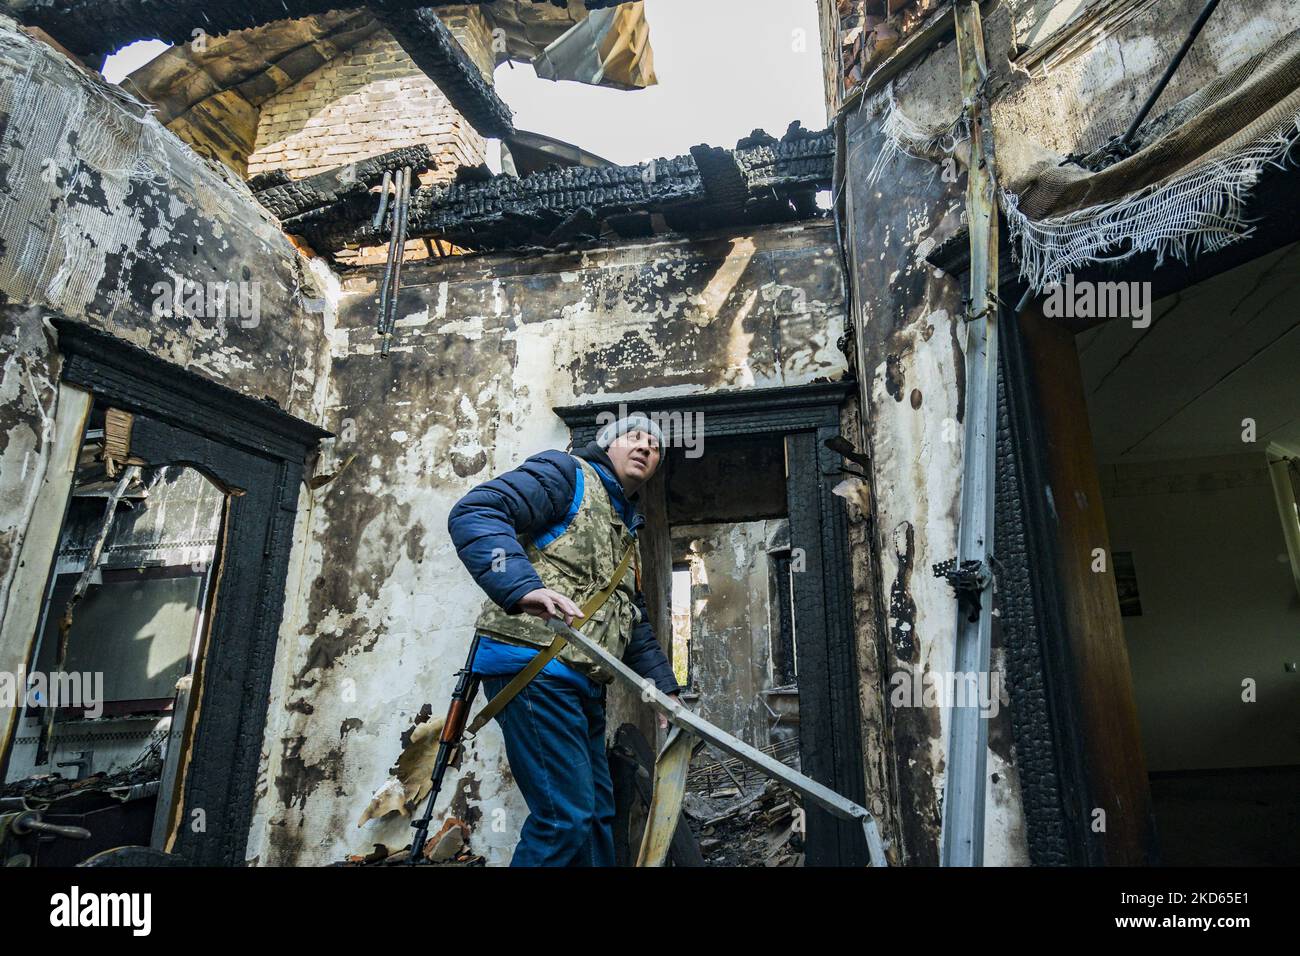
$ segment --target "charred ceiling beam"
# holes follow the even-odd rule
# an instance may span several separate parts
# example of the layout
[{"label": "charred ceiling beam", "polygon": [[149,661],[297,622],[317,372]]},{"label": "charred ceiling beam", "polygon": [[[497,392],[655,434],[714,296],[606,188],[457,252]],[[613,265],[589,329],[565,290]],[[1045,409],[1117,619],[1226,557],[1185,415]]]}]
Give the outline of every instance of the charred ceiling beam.
[{"label": "charred ceiling beam", "polygon": [[512,114],[508,106],[502,101],[489,81],[465,52],[458,41],[428,5],[411,10],[405,0],[379,0],[371,5],[376,16],[416,65],[429,77],[452,104],[481,135],[493,138],[505,138],[514,133]]},{"label": "charred ceiling beam", "polygon": [[[371,188],[381,183],[386,174],[408,166],[417,173],[429,169],[435,162],[429,147],[422,145],[405,147],[295,181],[275,182],[260,190],[254,187],[257,200],[282,222],[315,209],[332,205],[348,197],[368,196]],[[272,177],[268,176],[257,185],[270,181]]]},{"label": "charred ceiling beam", "polygon": [[749,183],[741,169],[735,151],[704,145],[692,147],[690,152],[698,168],[706,195],[716,208],[741,211],[749,197]]},{"label": "charred ceiling beam", "polygon": [[[112,52],[140,39],[160,39],[174,44],[189,43],[199,30],[210,36],[256,27],[272,21],[296,19],[361,5],[355,0],[207,0],[200,2],[177,2],[173,0],[0,0],[0,9],[27,25],[41,28],[78,56],[87,58]],[[485,2],[489,0],[385,0],[384,6],[392,11]],[[556,6],[567,6],[564,0],[531,0]],[[607,5],[600,0],[587,4],[593,9]]]},{"label": "charred ceiling beam", "polygon": [[[796,127],[780,142],[768,137],[746,149],[701,152],[711,169],[706,177],[692,155],[632,166],[554,168],[521,179],[505,175],[422,188],[412,195],[408,238],[440,238],[466,249],[481,250],[543,246],[611,233],[627,238],[651,234],[655,220],[682,233],[731,225],[790,221],[816,215],[815,192],[828,187],[833,174],[834,136],[830,131],[811,133]],[[283,221],[286,231],[303,236],[315,249],[326,251],[385,242],[384,234],[372,225],[375,196],[352,196]]]},{"label": "charred ceiling beam", "polygon": [[247,184],[252,191],[256,193],[278,186],[287,185],[293,181],[286,171],[281,169],[274,169],[253,176],[248,179]]}]

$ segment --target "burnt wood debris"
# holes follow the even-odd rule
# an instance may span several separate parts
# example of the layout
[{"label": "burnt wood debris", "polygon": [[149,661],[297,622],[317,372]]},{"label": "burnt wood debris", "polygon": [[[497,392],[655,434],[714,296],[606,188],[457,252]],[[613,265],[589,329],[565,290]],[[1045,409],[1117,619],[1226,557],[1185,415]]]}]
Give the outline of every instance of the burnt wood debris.
[{"label": "burnt wood debris", "polygon": [[504,138],[514,133],[511,110],[500,98],[489,81],[470,59],[452,33],[429,7],[394,10],[389,2],[372,3],[373,12],[410,58],[436,85],[478,132],[487,137]]},{"label": "burnt wood debris", "polygon": [[329,206],[350,197],[368,196],[372,188],[379,185],[401,168],[410,167],[418,173],[431,168],[434,158],[428,146],[421,144],[401,148],[298,180],[291,180],[281,171],[262,175],[249,182],[260,203],[280,220],[285,221],[315,209]]},{"label": "burnt wood debris", "polygon": [[[831,131],[811,132],[794,123],[780,141],[758,130],[731,150],[701,145],[687,155],[630,166],[594,168],[557,166],[520,179],[509,175],[492,176],[485,168],[461,168],[454,182],[412,189],[405,224],[408,238],[445,240],[470,251],[553,246],[608,237],[641,238],[668,231],[689,232],[734,225],[775,223],[817,217],[816,192],[829,187],[833,174],[835,141]],[[164,4],[147,0],[0,0],[3,7],[27,24],[46,30],[76,54],[90,57],[146,37],[188,43],[198,30],[214,35],[292,17],[306,17],[349,5],[325,0],[248,0],[240,3]],[[392,225],[373,189],[408,165],[417,173],[431,168],[432,158],[421,146],[396,151],[296,181],[284,170],[262,173],[248,183],[260,201],[287,230],[325,254],[389,241]],[[376,0],[366,6],[481,135],[504,139],[514,132],[510,111],[437,15],[438,0]],[[612,0],[585,0],[588,10],[612,6]],[[533,0],[563,6],[562,0]]]},{"label": "burnt wood debris", "polygon": [[[623,238],[647,237],[661,231],[654,220],[660,216],[668,230],[688,232],[739,224],[776,223],[816,217],[816,192],[829,187],[834,170],[834,134],[830,131],[812,132],[795,123],[779,141],[759,130],[739,142],[734,150],[700,146],[687,155],[635,165],[597,168],[557,166],[522,178],[491,174],[484,168],[462,168],[454,182],[422,187],[411,192],[407,237],[411,239],[436,238],[476,251],[549,246],[613,235]],[[394,152],[357,165],[357,182],[343,189],[337,182],[348,174],[334,169],[291,185],[277,185],[256,194],[289,232],[299,236],[320,253],[387,242],[390,231],[375,212],[384,199],[359,183],[380,184],[383,174],[407,163]]]}]

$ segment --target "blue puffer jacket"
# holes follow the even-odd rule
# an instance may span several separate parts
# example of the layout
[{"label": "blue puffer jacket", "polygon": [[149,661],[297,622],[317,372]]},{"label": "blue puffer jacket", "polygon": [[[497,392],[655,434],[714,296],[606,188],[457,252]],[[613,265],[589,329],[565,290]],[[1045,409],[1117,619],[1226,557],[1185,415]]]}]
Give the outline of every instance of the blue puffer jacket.
[{"label": "blue puffer jacket", "polygon": [[[533,455],[515,469],[474,487],[450,510],[447,527],[462,563],[491,600],[510,614],[519,614],[518,602],[525,594],[544,586],[517,539],[519,535],[535,536],[562,523],[574,499],[578,466],[571,454],[554,450]],[[651,628],[643,595],[638,591],[636,598],[641,620],[634,628],[623,659],[627,665],[666,694],[680,691],[665,655]],[[633,500],[628,499],[614,477],[614,469],[605,452],[593,443],[573,454],[596,466],[614,506],[633,535],[644,522]],[[494,554],[505,554],[503,572],[491,573]]]}]

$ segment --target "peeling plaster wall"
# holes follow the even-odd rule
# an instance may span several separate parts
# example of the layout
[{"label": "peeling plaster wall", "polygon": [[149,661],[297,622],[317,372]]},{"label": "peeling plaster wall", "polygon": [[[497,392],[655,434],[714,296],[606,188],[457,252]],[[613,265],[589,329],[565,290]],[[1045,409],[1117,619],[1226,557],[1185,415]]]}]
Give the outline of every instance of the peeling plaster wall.
[{"label": "peeling plaster wall", "polygon": [[[921,161],[900,159],[889,189],[866,190],[861,184],[880,139],[869,117],[849,121],[850,231],[855,267],[856,336],[861,399],[875,486],[875,529],[884,630],[882,670],[885,688],[895,673],[916,674],[952,669],[956,606],[947,584],[930,575],[930,566],[955,554],[964,410],[965,331],[960,322],[962,289],[924,262],[924,253],[957,229],[962,195],[939,178],[929,179]],[[899,822],[904,861],[915,864],[936,864],[941,818],[944,728],[940,709],[914,706],[887,710],[900,805]]]},{"label": "peeling plaster wall", "polygon": [[[308,266],[240,181],[198,157],[127,95],[20,31],[11,19],[0,15],[0,616],[5,611],[16,560],[50,451],[59,363],[41,315],[56,312],[97,326],[156,355],[244,393],[273,400],[294,415],[315,421],[323,405],[328,356],[329,303],[322,298],[321,281],[329,272],[319,262]],[[243,283],[241,307],[209,308],[208,283]],[[154,312],[160,297],[175,305],[173,293],[183,281],[205,284],[203,299],[185,298],[169,317]]]},{"label": "peeling plaster wall", "polygon": [[[835,344],[845,328],[843,292],[833,225],[815,222],[733,235],[627,244],[563,253],[458,257],[406,268],[391,356],[380,356],[375,332],[377,271],[363,270],[346,279],[333,346],[333,371],[326,427],[340,436],[322,469],[358,457],[302,507],[311,512],[310,532],[293,573],[300,591],[281,645],[267,734],[265,784],[249,846],[249,858],[268,864],[331,862],[381,843],[397,849],[409,840],[408,820],[395,815],[358,829],[357,822],[402,749],[400,739],[425,703],[442,715],[483,597],[459,562],[445,531],[447,512],[470,487],[514,466],[530,453],[567,444],[567,431],[551,408],[619,397],[632,399],[800,384],[845,376],[846,360]],[[471,824],[471,847],[494,863],[507,861],[527,812],[509,776],[499,730],[491,723],[470,745],[460,772],[449,775],[434,818],[454,813]]]},{"label": "peeling plaster wall", "polygon": [[[925,255],[960,228],[964,205],[963,185],[945,181],[934,164],[901,155],[874,188],[866,178],[885,141],[878,126],[887,98],[879,95],[848,117],[846,147],[850,260],[853,266],[856,352],[862,414],[872,466],[879,595],[883,627],[876,693],[887,698],[895,678],[916,682],[953,668],[956,604],[948,585],[931,574],[931,566],[956,554],[965,407],[965,329],[960,319],[964,288],[925,262]],[[886,724],[896,786],[900,863],[937,865],[941,830],[947,724],[943,710],[916,700],[899,707],[887,699],[863,712],[880,714]],[[988,804],[986,863],[1026,863],[1018,781],[1006,747],[990,748],[989,770],[1001,783]],[[912,119],[927,126],[946,122],[943,95],[957,76],[954,44],[948,43],[895,83]]]},{"label": "peeling plaster wall", "polygon": [[[1123,133],[1173,57],[1205,3],[1201,0],[1095,0],[1091,4],[1068,0],[1013,0],[1015,37],[1026,49],[1010,69],[1017,86],[998,98],[994,111],[1000,150],[1004,134],[1010,130],[1063,155],[1102,146],[1110,136]],[[1300,6],[1292,0],[1253,0],[1249,3],[1222,3],[1215,11],[1150,115],[1152,120],[1217,77],[1225,75],[1286,33],[1300,27]],[[996,56],[990,46],[990,64],[1006,71],[1006,51],[1011,27],[1002,8],[997,15],[985,14],[998,36]],[[956,73],[950,79],[955,115]]]},{"label": "peeling plaster wall", "polygon": [[[887,682],[891,674],[951,669],[956,608],[950,589],[929,568],[956,553],[965,401],[965,331],[960,320],[965,287],[927,264],[923,257],[962,226],[965,176],[943,177],[936,163],[900,155],[875,187],[866,178],[885,142],[879,127],[891,92],[905,116],[924,127],[943,127],[961,111],[955,45],[950,35],[847,117],[848,230],[854,289],[854,324],[861,405],[872,462],[879,571],[879,598],[886,618],[880,667]],[[1062,3],[1082,19],[1053,18],[1049,0],[1011,0],[985,10],[984,24],[1000,164],[1025,162],[1024,142],[1062,153],[1095,146],[1126,127],[1204,4],[1199,0]],[[885,707],[896,777],[903,858],[914,864],[938,860],[946,728],[940,709]],[[1286,0],[1267,0],[1258,4],[1222,6],[1153,112],[1156,117],[1212,78],[1227,72],[1300,23],[1300,7]],[[1028,862],[1023,803],[1007,707],[1003,706],[990,727],[988,815],[985,860],[992,865]],[[994,670],[1006,655],[995,629]],[[1010,63],[1013,36],[1026,48]],[[1070,38],[1071,27],[1081,23],[1095,27]]]}]

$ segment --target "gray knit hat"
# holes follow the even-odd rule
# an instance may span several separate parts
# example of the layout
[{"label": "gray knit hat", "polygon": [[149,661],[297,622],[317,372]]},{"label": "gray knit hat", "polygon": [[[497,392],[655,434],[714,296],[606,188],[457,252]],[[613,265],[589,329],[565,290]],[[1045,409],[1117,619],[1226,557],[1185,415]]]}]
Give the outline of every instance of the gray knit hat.
[{"label": "gray knit hat", "polygon": [[653,435],[660,446],[664,445],[664,438],[659,425],[643,414],[632,414],[606,425],[596,436],[596,444],[603,449],[607,449],[618,437],[630,431],[639,430]]}]

